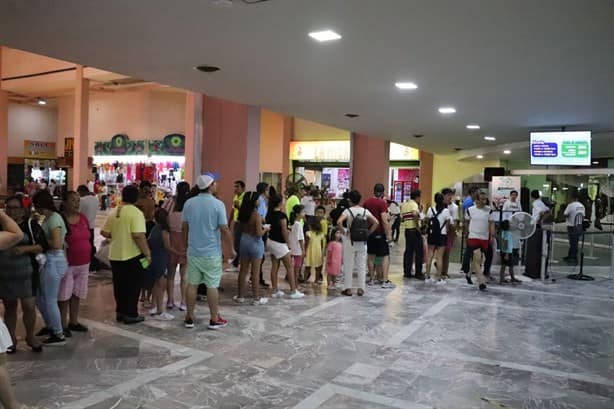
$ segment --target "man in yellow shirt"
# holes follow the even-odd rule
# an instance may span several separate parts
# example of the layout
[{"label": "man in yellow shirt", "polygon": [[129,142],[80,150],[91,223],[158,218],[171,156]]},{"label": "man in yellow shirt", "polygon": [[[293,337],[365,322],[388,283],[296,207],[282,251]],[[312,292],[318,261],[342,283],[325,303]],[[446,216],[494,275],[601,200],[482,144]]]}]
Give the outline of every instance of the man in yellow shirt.
[{"label": "man in yellow shirt", "polygon": [[420,215],[419,204],[421,196],[420,190],[415,190],[410,193],[410,200],[401,204],[401,217],[402,225],[405,230],[405,236],[406,246],[404,254],[404,262],[403,266],[405,278],[411,278],[412,263],[415,258],[415,279],[424,280],[424,276],[422,272],[423,256],[423,241],[420,229]]},{"label": "man in yellow shirt", "polygon": [[234,189],[233,204],[232,217],[230,225],[230,228],[233,233],[233,246],[237,256],[233,259],[231,267],[225,270],[227,272],[239,272],[240,250],[241,232],[240,225],[238,222],[239,211],[242,203],[245,192],[245,183],[241,180],[234,181]]}]

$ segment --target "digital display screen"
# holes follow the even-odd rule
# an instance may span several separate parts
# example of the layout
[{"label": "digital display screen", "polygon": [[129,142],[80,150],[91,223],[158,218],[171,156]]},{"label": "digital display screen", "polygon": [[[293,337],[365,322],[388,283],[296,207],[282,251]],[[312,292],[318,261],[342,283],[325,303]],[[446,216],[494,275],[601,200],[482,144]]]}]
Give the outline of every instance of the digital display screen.
[{"label": "digital display screen", "polygon": [[590,166],[591,162],[591,131],[572,131],[570,132],[531,132],[530,137],[530,145],[531,165],[574,166]]}]

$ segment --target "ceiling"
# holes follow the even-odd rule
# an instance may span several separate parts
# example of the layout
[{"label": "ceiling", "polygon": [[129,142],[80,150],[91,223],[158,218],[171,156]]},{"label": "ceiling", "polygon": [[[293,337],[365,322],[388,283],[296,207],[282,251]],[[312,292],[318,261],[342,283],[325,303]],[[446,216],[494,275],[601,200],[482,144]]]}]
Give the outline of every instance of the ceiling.
[{"label": "ceiling", "polygon": [[[610,0],[427,0],[273,0],[250,5],[240,1],[183,0],[177,3],[164,0],[106,0],[102,9],[97,1],[0,0],[0,44],[131,76],[259,106],[341,128],[391,140],[438,153],[454,153],[454,148],[475,149],[484,146],[483,135],[494,135],[501,145],[527,141],[529,129],[590,129],[601,132],[614,130],[614,2]],[[344,37],[338,41],[320,44],[307,37],[308,32],[332,28]],[[394,86],[395,81],[414,81],[419,89],[400,93]],[[221,71],[208,75],[194,70],[194,66],[203,64],[219,66]],[[436,111],[441,105],[453,105],[458,112],[446,118]],[[480,123],[481,131],[466,131],[465,124]],[[360,114],[358,119],[345,118],[344,113]],[[424,134],[419,140],[412,134]]]}]

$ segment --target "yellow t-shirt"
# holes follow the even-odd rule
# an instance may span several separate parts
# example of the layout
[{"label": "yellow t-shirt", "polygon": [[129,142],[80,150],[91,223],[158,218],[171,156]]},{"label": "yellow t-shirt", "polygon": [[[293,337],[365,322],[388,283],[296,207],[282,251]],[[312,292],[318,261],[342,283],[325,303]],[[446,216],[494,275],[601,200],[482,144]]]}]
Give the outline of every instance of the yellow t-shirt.
[{"label": "yellow t-shirt", "polygon": [[419,216],[414,216],[412,217],[410,213],[413,212],[419,213],[419,206],[417,202],[413,200],[411,200],[402,203],[400,207],[401,211],[401,218],[403,227],[407,229],[415,229],[419,227]]},{"label": "yellow t-shirt", "polygon": [[239,217],[239,209],[241,206],[244,196],[245,192],[244,192],[239,195],[234,195],[233,198],[233,219],[236,223],[237,222]]},{"label": "yellow t-shirt", "polygon": [[[113,261],[125,261],[138,256],[142,253],[132,237],[133,233],[146,233],[145,219],[142,211],[133,205],[124,205],[113,210],[108,217],[101,231],[103,231],[111,233],[111,241],[109,251],[109,259]],[[119,217],[116,216],[119,211]]]},{"label": "yellow t-shirt", "polygon": [[320,222],[322,227],[322,231],[326,237],[328,235],[328,231],[329,227],[328,221],[324,218],[322,218]]}]

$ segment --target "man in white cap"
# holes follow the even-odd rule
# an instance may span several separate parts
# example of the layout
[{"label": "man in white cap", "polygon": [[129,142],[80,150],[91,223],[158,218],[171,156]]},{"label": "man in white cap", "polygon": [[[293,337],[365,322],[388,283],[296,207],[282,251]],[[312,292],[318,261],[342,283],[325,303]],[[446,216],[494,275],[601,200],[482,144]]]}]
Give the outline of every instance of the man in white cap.
[{"label": "man in white cap", "polygon": [[218,329],[227,325],[227,321],[220,316],[218,310],[218,290],[222,273],[222,237],[232,253],[230,259],[236,255],[233,249],[233,238],[227,224],[227,218],[224,203],[213,196],[217,191],[217,185],[215,180],[210,174],[205,174],[198,177],[196,184],[200,193],[186,202],[182,213],[183,231],[188,244],[187,259],[187,271],[188,287],[186,296],[187,300],[187,311],[184,323],[186,328],[194,328],[194,312],[198,286],[204,283],[207,287],[207,299],[210,311],[209,329]]}]

